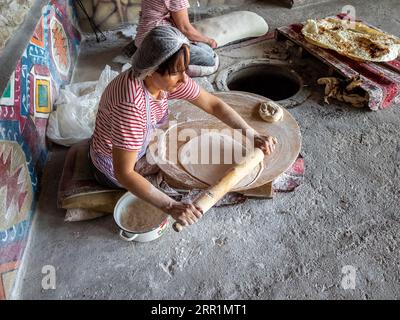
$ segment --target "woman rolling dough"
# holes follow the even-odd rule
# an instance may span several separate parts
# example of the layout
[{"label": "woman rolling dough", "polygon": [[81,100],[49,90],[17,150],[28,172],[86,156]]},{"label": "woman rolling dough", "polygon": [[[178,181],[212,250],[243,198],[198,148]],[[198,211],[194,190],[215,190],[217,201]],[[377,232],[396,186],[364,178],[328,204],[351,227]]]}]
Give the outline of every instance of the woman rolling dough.
[{"label": "woman rolling dough", "polygon": [[271,137],[261,136],[246,123],[233,109],[220,99],[199,87],[185,72],[188,66],[190,53],[190,44],[187,38],[176,28],[169,26],[160,26],[151,30],[143,41],[141,46],[135,53],[132,60],[132,68],[120,74],[107,86],[100,99],[95,128],[90,144],[90,156],[95,172],[96,179],[101,183],[111,187],[122,187],[167,213],[183,225],[194,224],[202,215],[201,211],[193,205],[175,201],[152,185],[142,176],[134,170],[136,162],[145,155],[152,131],[157,127],[165,123],[168,117],[168,99],[182,99],[186,100],[222,121],[229,126],[235,129],[250,130],[254,138],[255,146],[261,148],[266,155],[274,151],[276,140]]}]

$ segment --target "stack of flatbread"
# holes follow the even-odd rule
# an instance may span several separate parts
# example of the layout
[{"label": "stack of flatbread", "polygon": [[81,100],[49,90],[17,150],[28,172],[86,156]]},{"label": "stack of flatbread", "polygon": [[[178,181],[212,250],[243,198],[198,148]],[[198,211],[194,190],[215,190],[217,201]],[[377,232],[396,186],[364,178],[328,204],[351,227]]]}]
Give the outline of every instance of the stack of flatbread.
[{"label": "stack of flatbread", "polygon": [[356,60],[363,61],[372,61],[376,62],[391,61],[397,58],[400,53],[400,39],[392,35],[387,34],[375,29],[371,28],[360,22],[346,20],[342,20],[337,18],[325,18],[327,19],[308,20],[302,29],[302,33],[308,42],[321,47],[334,50],[341,54]]}]

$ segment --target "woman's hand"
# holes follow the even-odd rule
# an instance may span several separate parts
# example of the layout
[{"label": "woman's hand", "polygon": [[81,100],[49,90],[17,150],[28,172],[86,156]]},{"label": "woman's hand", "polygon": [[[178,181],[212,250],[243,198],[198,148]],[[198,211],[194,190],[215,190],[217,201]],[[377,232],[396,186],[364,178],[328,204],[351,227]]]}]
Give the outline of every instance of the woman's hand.
[{"label": "woman's hand", "polygon": [[255,135],[254,136],[254,145],[256,148],[260,148],[264,153],[266,155],[270,155],[275,150],[275,146],[277,143],[278,142],[276,138],[271,136],[266,136],[257,134]]},{"label": "woman's hand", "polygon": [[214,49],[218,47],[216,46],[218,46],[216,41],[214,39],[210,38],[209,37],[207,44],[211,46],[210,47]]},{"label": "woman's hand", "polygon": [[198,221],[202,216],[202,209],[193,204],[180,202],[176,202],[169,205],[163,210],[170,215],[178,222],[183,226],[191,225]]}]

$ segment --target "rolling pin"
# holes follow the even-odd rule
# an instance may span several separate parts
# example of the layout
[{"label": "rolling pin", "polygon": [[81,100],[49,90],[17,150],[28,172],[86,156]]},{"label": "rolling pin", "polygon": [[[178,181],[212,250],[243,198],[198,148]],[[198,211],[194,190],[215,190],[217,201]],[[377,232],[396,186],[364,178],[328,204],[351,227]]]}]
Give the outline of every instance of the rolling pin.
[{"label": "rolling pin", "polygon": [[[263,162],[264,155],[263,151],[259,148],[255,148],[253,152],[250,154],[240,163],[228,170],[224,177],[221,178],[215,185],[210,187],[201,193],[198,198],[194,202],[194,204],[202,209],[203,214],[207,212],[213,206],[240,181],[256,167],[262,160]],[[184,227],[178,222],[173,223],[173,228],[176,232],[180,232]]]}]

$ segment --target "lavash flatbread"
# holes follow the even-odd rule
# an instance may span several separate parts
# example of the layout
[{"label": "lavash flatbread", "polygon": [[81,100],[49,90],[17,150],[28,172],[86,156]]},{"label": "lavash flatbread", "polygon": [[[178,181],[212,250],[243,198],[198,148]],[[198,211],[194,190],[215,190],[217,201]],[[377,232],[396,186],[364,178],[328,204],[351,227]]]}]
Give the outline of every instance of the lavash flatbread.
[{"label": "lavash flatbread", "polygon": [[397,58],[400,53],[400,39],[396,37],[371,28],[360,22],[352,22],[335,18],[325,18],[327,19],[308,20],[302,29],[302,33],[309,42],[318,46],[334,50],[341,54],[356,60],[365,61],[372,61],[376,62],[391,61]]},{"label": "lavash flatbread", "polygon": [[[246,147],[232,137],[227,135],[216,132],[209,132],[195,137],[182,146],[179,150],[179,161],[183,168],[191,175],[197,179],[211,186],[216,184],[230,170],[237,164],[244,160],[243,153]],[[247,187],[257,180],[263,169],[263,163],[262,162],[232,188],[232,191],[240,190],[242,188]]]}]

